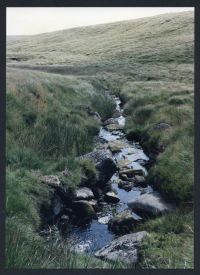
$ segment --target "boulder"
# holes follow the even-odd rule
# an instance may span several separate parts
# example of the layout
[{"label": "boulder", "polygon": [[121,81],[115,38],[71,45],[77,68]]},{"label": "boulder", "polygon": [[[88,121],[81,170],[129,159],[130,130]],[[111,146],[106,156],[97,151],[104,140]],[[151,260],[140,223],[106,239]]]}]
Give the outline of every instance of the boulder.
[{"label": "boulder", "polygon": [[87,187],[82,187],[84,188],[80,188],[76,190],[75,197],[76,200],[86,200],[93,199],[94,197],[94,195],[91,189]]},{"label": "boulder", "polygon": [[44,176],[41,178],[41,182],[50,186],[55,187],[59,187],[60,185],[60,181],[58,177],[59,176],[52,175],[47,175],[49,176]]},{"label": "boulder", "polygon": [[135,182],[138,186],[139,185],[143,187],[146,187],[147,185],[147,184],[144,177],[142,176],[136,175],[135,178]]},{"label": "boulder", "polygon": [[86,220],[90,219],[89,220],[93,218],[96,218],[96,213],[93,207],[89,202],[84,200],[79,200],[81,201],[74,201],[72,206],[74,211],[75,212],[77,217],[81,220]]},{"label": "boulder", "polygon": [[[120,170],[123,169],[128,169],[128,165],[132,163],[132,160],[124,159],[120,160],[117,162],[117,163]],[[121,174],[123,174],[122,171]]]},{"label": "boulder", "polygon": [[132,189],[134,185],[134,181],[124,181],[120,180],[118,183],[118,187],[127,191],[133,190]]},{"label": "boulder", "polygon": [[95,209],[97,209],[98,205],[98,204],[97,200],[91,199],[93,200],[89,200],[88,203]]},{"label": "boulder", "polygon": [[128,202],[128,206],[134,211],[143,217],[152,216],[156,216],[172,210],[173,209],[172,205],[169,204],[165,202],[161,196],[161,195],[156,192],[150,192],[152,193],[147,193],[143,194],[136,199],[133,200]]},{"label": "boulder", "polygon": [[129,177],[134,177],[136,175],[144,176],[144,171],[141,169],[130,168],[128,169],[124,169],[120,171],[120,174],[124,174],[128,176]]},{"label": "boulder", "polygon": [[124,126],[123,125],[115,124],[109,124],[104,127],[109,131],[123,130]]},{"label": "boulder", "polygon": [[112,231],[117,234],[127,234],[131,232],[134,228],[137,222],[137,220],[135,220],[131,212],[132,211],[126,210],[120,213],[116,216],[111,219],[108,224],[108,229]]},{"label": "boulder", "polygon": [[109,149],[114,153],[119,152],[123,149],[131,146],[129,144],[118,140],[113,140],[115,141],[110,141],[108,145]]},{"label": "boulder", "polygon": [[114,160],[110,151],[105,149],[101,149],[94,151],[85,155],[81,156],[80,159],[87,159],[93,162],[98,172],[97,182],[98,182],[100,186],[104,186],[110,179],[112,176],[117,170],[117,166],[115,160]]},{"label": "boulder", "polygon": [[138,247],[139,247],[141,243],[143,238],[147,235],[147,232],[143,231],[135,233],[129,234],[128,234],[113,240],[112,242],[96,252],[95,255],[98,258],[111,261],[119,261],[128,264],[133,265],[137,263],[139,259],[138,254]]},{"label": "boulder", "polygon": [[119,177],[120,179],[125,181],[128,180],[128,176],[125,174],[119,174]]},{"label": "boulder", "polygon": [[104,200],[109,203],[118,203],[120,200],[116,194],[112,191],[110,191],[106,193],[104,197]]},{"label": "boulder", "polygon": [[118,124],[118,119],[116,118],[111,118],[107,119],[106,121],[104,121],[103,125],[106,126],[110,124]]}]

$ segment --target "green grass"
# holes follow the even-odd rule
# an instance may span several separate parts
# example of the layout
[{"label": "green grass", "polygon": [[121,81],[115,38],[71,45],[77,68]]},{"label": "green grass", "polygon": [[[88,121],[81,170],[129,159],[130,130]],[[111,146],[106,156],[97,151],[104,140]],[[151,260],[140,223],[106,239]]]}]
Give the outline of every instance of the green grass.
[{"label": "green grass", "polygon": [[153,233],[145,239],[143,243],[141,249],[141,255],[142,261],[141,259],[140,267],[144,269],[190,269],[194,267],[193,256],[193,238],[191,234],[190,235],[186,234],[182,234],[176,235],[172,233],[166,234],[157,234]]},{"label": "green grass", "polygon": [[107,268],[111,269],[122,268],[127,268],[123,263],[111,263],[104,261],[99,260],[89,255],[86,255],[82,253],[78,254],[74,253],[70,251],[70,244],[66,240],[60,239],[58,232],[53,233],[49,238],[44,238],[33,232],[32,228],[24,224],[23,221],[19,222],[19,219],[11,218],[7,219],[6,226],[6,266],[11,267],[15,269],[25,268],[26,269],[58,269],[62,268],[73,269],[83,269],[94,268],[103,269]]},{"label": "green grass", "polygon": [[173,212],[155,219],[146,221],[145,223],[139,225],[136,230],[145,230],[149,232],[149,234],[142,244],[140,248],[140,252],[141,258],[139,265],[142,268],[151,268],[170,269],[179,268],[184,269],[193,268],[194,266],[193,258],[194,254],[193,248],[194,220],[194,214],[190,206],[189,208],[184,206],[182,209],[178,209]]},{"label": "green grass", "polygon": [[[194,163],[193,150],[194,136],[194,15],[191,11],[177,14],[169,14],[134,20],[67,30],[27,37],[7,37],[7,103],[6,140],[7,182],[6,189],[7,230],[6,267],[53,268],[69,267],[78,268],[103,267],[105,263],[86,256],[64,252],[55,240],[48,243],[36,233],[41,223],[40,208],[43,204],[48,206],[51,196],[50,190],[38,181],[41,174],[57,174],[67,166],[72,174],[67,182],[62,182],[71,190],[75,190],[82,177],[92,183],[97,171],[88,163],[79,163],[74,158],[92,150],[94,145],[93,138],[97,135],[100,125],[94,118],[89,116],[87,110],[98,111],[104,120],[112,115],[114,105],[107,95],[108,91],[120,96],[124,104],[124,112],[127,117],[125,131],[128,139],[140,142],[147,154],[159,152],[155,165],[150,169],[148,181],[168,199],[177,205],[178,212],[148,221],[137,228],[149,231],[150,235],[145,242],[141,250],[142,260],[139,267],[146,268],[193,268],[193,219],[192,210],[182,211],[183,206],[193,201]],[[155,131],[154,125],[161,122],[169,123],[172,127],[164,131]],[[118,268],[112,265],[108,268]],[[14,62],[12,58],[19,58]],[[48,249],[52,245],[53,249]]]}]

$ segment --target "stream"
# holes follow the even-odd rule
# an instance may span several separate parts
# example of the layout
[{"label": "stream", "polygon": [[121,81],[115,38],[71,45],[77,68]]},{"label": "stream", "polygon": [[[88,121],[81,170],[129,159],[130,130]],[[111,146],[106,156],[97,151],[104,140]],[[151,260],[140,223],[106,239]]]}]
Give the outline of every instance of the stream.
[{"label": "stream", "polygon": [[[74,226],[70,233],[65,238],[72,240],[74,250],[78,252],[84,252],[93,253],[99,249],[106,245],[111,241],[118,236],[108,230],[108,221],[116,214],[128,209],[127,203],[131,200],[136,198],[140,196],[141,194],[151,192],[152,190],[151,186],[143,187],[134,187],[129,191],[127,191],[118,187],[119,176],[118,172],[114,174],[110,181],[113,189],[116,193],[120,201],[114,204],[108,203],[103,204],[97,214],[98,219],[94,219],[89,223],[82,226]],[[138,168],[144,170],[144,176],[147,176],[147,171],[144,166],[148,162],[149,158],[145,154],[139,144],[134,142],[129,142],[126,138],[123,130],[109,130],[102,126],[99,133],[99,137],[105,144],[111,141],[117,140],[121,141],[128,146],[117,153],[113,153],[114,158],[118,164],[122,161],[127,161],[127,166],[130,168]],[[121,102],[118,97],[112,96],[116,104],[116,110],[118,114],[117,121],[119,125],[123,127],[125,124],[126,119],[123,113],[123,109],[121,106]],[[142,218],[132,212],[133,217],[139,220]]]}]

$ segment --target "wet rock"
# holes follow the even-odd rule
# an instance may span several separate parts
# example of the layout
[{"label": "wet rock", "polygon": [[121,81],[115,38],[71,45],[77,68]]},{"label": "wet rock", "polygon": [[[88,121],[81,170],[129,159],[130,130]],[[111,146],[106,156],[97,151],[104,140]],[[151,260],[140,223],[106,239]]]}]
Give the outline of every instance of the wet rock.
[{"label": "wet rock", "polygon": [[118,163],[117,163],[120,170],[122,169],[126,169],[124,168],[128,169],[128,165],[132,163],[132,160],[124,159],[123,160],[119,160]]},{"label": "wet rock", "polygon": [[138,254],[138,248],[140,245],[143,239],[147,234],[147,232],[143,231],[139,232],[125,235],[114,240],[112,242],[96,252],[95,255],[98,258],[111,261],[120,261],[124,263],[132,265],[137,263],[139,259]]},{"label": "wet rock", "polygon": [[133,182],[129,181],[124,181],[120,180],[118,183],[118,187],[127,191],[131,191],[134,185],[134,180]]},{"label": "wet rock", "polygon": [[60,186],[60,181],[58,177],[59,176],[51,175],[47,175],[49,176],[44,176],[41,178],[41,182],[48,185],[53,187],[57,187]]},{"label": "wet rock", "polygon": [[125,181],[128,180],[128,176],[125,174],[119,174],[120,179]]},{"label": "wet rock", "polygon": [[153,129],[156,130],[162,131],[167,129],[171,128],[171,125],[167,123],[161,122],[162,123],[158,123],[154,125]]},{"label": "wet rock", "polygon": [[108,192],[107,192],[104,197],[104,200],[109,203],[118,203],[120,200],[116,194],[112,191]]},{"label": "wet rock", "polygon": [[98,206],[98,204],[97,200],[91,199],[93,200],[89,200],[88,203],[96,210]]},{"label": "wet rock", "polygon": [[98,218],[98,222],[102,224],[108,224],[108,223],[111,218],[111,216],[104,216],[106,217],[102,217]]},{"label": "wet rock", "polygon": [[113,118],[119,118],[121,116],[121,112],[119,110],[115,110],[113,114]]},{"label": "wet rock", "polygon": [[144,176],[144,171],[142,169],[138,169],[133,168],[129,169],[124,169],[120,171],[120,174],[125,174],[129,177],[134,177],[136,175]]},{"label": "wet rock", "polygon": [[110,125],[106,125],[105,127],[108,131],[123,130],[124,126],[123,125],[115,124],[108,124]]},{"label": "wet rock", "polygon": [[80,157],[80,159],[87,159],[93,162],[98,172],[98,176],[97,181],[100,186],[104,186],[110,179],[112,176],[117,170],[117,166],[115,161],[112,156],[111,152],[108,150],[97,150]]},{"label": "wet rock", "polygon": [[124,211],[120,213],[109,221],[108,225],[108,229],[112,231],[117,234],[127,234],[131,232],[134,228],[136,224],[138,221],[134,219],[133,215],[132,215],[131,211],[127,210]]},{"label": "wet rock", "polygon": [[120,152],[121,150],[125,148],[129,147],[131,146],[127,143],[117,140],[113,141],[110,141],[108,145],[108,146],[113,153]]},{"label": "wet rock", "polygon": [[161,196],[161,195],[156,192],[152,192],[150,193],[146,193],[138,197],[138,198],[128,202],[128,206],[134,211],[143,217],[152,216],[156,216],[172,210],[173,209],[172,205],[169,204],[165,202]]},{"label": "wet rock", "polygon": [[145,183],[145,178],[142,176],[136,175],[135,178],[135,182],[138,186],[139,185],[143,187],[146,187],[147,185],[146,181]]},{"label": "wet rock", "polygon": [[109,125],[110,124],[118,124],[118,119],[116,118],[110,118],[106,120],[103,124],[105,126]]},{"label": "wet rock", "polygon": [[79,201],[74,201],[73,204],[73,208],[78,218],[82,220],[86,220],[94,218],[96,218],[96,213],[93,207],[88,201],[81,200]]},{"label": "wet rock", "polygon": [[80,188],[76,190],[75,196],[76,200],[86,200],[93,199],[94,197],[94,195],[91,189],[87,187],[82,187],[84,188]]},{"label": "wet rock", "polygon": [[108,148],[108,144],[106,143],[99,143],[95,145],[95,150],[99,150],[100,148],[100,150],[104,149],[104,150]]}]

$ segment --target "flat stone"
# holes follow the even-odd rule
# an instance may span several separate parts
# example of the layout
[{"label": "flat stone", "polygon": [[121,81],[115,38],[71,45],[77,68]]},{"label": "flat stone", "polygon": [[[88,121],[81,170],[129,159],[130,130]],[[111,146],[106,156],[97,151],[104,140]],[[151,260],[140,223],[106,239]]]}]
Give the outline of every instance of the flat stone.
[{"label": "flat stone", "polygon": [[105,128],[109,131],[121,130],[125,127],[123,125],[115,124],[108,124],[110,125],[106,125]]},{"label": "flat stone", "polygon": [[118,119],[116,118],[110,118],[106,120],[103,124],[105,126],[109,125],[110,124],[119,124],[118,121]]},{"label": "flat stone", "polygon": [[82,187],[84,188],[80,188],[76,190],[75,196],[76,200],[86,200],[93,199],[94,197],[94,195],[91,189],[87,187]]},{"label": "flat stone", "polygon": [[58,177],[59,176],[51,175],[47,175],[49,176],[44,176],[41,178],[41,182],[48,185],[53,187],[57,187],[60,186],[60,181]]},{"label": "flat stone", "polygon": [[127,143],[117,140],[113,141],[110,141],[108,145],[108,146],[113,153],[120,152],[122,149],[130,147],[131,146]]},{"label": "flat stone", "polygon": [[128,168],[128,165],[132,163],[132,160],[124,159],[125,160],[120,160],[117,162],[119,169]]},{"label": "flat stone", "polygon": [[142,169],[132,168],[130,169],[124,169],[120,171],[120,174],[125,174],[129,177],[132,177],[136,175],[144,176],[144,171]]},{"label": "flat stone", "polygon": [[173,210],[173,206],[165,202],[161,195],[156,192],[150,192],[152,193],[147,193],[143,194],[136,199],[133,200],[128,202],[128,206],[134,211],[139,214],[139,215],[144,217],[149,216],[156,216]]},{"label": "flat stone", "polygon": [[128,234],[113,240],[113,241],[101,249],[96,252],[95,255],[96,257],[105,260],[114,261],[119,261],[128,264],[132,265],[137,263],[139,259],[138,254],[138,247],[140,246],[143,239],[147,234],[147,232],[146,231],[142,231],[136,233]]}]

